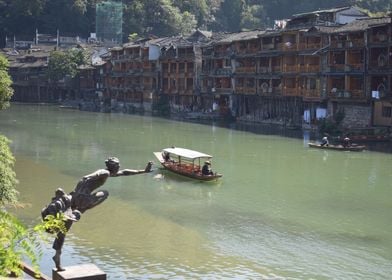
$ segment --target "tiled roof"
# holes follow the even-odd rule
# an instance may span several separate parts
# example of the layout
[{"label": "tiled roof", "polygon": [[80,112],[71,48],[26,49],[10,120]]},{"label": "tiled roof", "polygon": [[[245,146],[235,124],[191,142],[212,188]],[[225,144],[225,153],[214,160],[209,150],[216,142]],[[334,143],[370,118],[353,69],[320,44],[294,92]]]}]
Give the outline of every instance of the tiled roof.
[{"label": "tiled roof", "polygon": [[215,41],[215,44],[226,44],[237,41],[247,40],[256,39],[262,35],[266,33],[266,31],[264,30],[254,30],[252,31],[244,31],[236,33],[230,33],[223,36],[224,37],[220,39]]},{"label": "tiled roof", "polygon": [[334,33],[335,32],[355,32],[368,29],[374,26],[382,24],[386,24],[391,23],[391,18],[389,17],[381,17],[379,18],[371,18],[359,19],[347,24],[335,29]]},{"label": "tiled roof", "polygon": [[348,6],[344,6],[346,7],[341,7],[333,8],[329,9],[319,10],[308,12],[296,14],[293,15],[292,18],[302,17],[306,16],[315,15],[322,13],[334,13],[349,9],[352,7]]},{"label": "tiled roof", "polygon": [[10,67],[13,68],[34,68],[45,67],[47,66],[47,62],[45,61],[25,62],[10,61]]}]

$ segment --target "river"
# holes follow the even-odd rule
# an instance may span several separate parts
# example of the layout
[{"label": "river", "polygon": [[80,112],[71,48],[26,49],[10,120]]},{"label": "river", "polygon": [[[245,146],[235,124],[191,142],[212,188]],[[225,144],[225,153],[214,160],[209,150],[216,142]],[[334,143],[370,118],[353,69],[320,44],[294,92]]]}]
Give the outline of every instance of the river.
[{"label": "river", "polygon": [[[122,168],[143,169],[149,160],[155,161],[153,173],[124,177],[110,178],[102,188],[109,191],[110,196],[104,203],[84,213],[80,221],[74,224],[67,236],[62,257],[63,266],[70,266],[85,263],[94,263],[107,273],[109,279],[390,279],[392,272],[392,154],[366,150],[361,153],[317,150],[306,147],[310,136],[290,137],[267,133],[256,133],[214,125],[205,125],[146,116],[84,112],[55,107],[12,104],[11,108],[0,112],[0,132],[12,140],[11,147],[16,159],[15,168],[18,180],[19,200],[28,206],[15,212],[25,223],[32,226],[39,221],[41,208],[50,201],[55,189],[61,186],[69,193],[81,177],[104,166],[104,160],[111,155],[119,157]],[[218,182],[203,183],[173,175],[161,170],[152,153],[171,146],[184,147],[214,155],[211,167],[224,175]],[[43,255],[40,265],[44,274],[51,275],[53,250],[50,235],[43,245]]]}]

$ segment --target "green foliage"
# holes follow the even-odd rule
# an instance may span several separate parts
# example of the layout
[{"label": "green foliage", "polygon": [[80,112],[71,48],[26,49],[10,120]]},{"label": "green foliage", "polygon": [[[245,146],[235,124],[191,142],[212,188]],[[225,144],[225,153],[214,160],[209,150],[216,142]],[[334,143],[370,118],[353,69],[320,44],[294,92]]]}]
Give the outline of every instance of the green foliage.
[{"label": "green foliage", "polygon": [[19,277],[22,273],[21,265],[22,261],[22,257],[27,257],[31,262],[36,271],[38,271],[38,262],[41,255],[41,249],[40,244],[33,233],[29,230],[15,217],[4,210],[0,210],[0,276],[9,276],[11,273]]},{"label": "green foliage", "polygon": [[166,117],[170,116],[170,109],[169,98],[165,95],[161,95],[158,100],[157,102],[153,103],[152,109],[153,109],[154,114],[161,116],[166,116]]},{"label": "green foliage", "polygon": [[[36,271],[38,271],[38,261],[41,255],[40,244],[36,239],[33,231],[29,230],[20,220],[6,211],[6,206],[15,205],[16,207],[18,201],[17,197],[18,193],[15,187],[17,183],[16,175],[13,169],[14,167],[15,159],[12,154],[9,145],[9,140],[4,136],[0,135],[0,276],[9,276],[10,274],[18,276],[22,275],[22,258],[28,258],[31,262]],[[0,110],[9,106],[9,100],[12,95],[11,82],[8,72],[8,63],[3,56],[0,56]]]},{"label": "green foliage", "polygon": [[74,48],[66,51],[53,51],[50,56],[48,65],[47,74],[50,80],[56,82],[68,76],[72,78],[75,77],[78,72],[77,66],[87,63],[87,54],[81,49]]},{"label": "green foliage", "polygon": [[8,73],[8,69],[9,65],[8,61],[4,56],[0,55],[0,110],[3,109],[7,108],[9,106],[9,102],[13,94],[13,90],[11,87],[12,81]]},{"label": "green foliage", "polygon": [[[230,31],[235,32],[241,29],[248,29],[261,28],[273,25],[274,20],[288,18],[294,14],[342,6],[355,5],[368,11],[373,15],[384,15],[392,9],[392,0],[337,0],[321,1],[297,0],[293,6],[293,0],[159,0],[122,0],[123,6],[123,31],[125,42],[128,34],[137,33],[141,37],[145,37],[151,34],[162,37],[180,34],[186,34],[191,30],[197,28],[218,31]],[[54,1],[44,0],[0,0],[0,34],[5,34],[9,37],[24,35],[31,37],[37,27],[40,33],[48,33],[55,34],[57,29],[63,34],[80,35],[87,38],[95,29],[96,19],[95,15],[96,9],[95,5],[104,1],[102,0],[58,0]]]},{"label": "green foliage", "polygon": [[66,233],[67,231],[65,224],[66,218],[64,214],[60,212],[55,215],[57,216],[49,215],[46,216],[44,221],[34,227],[34,230],[39,233],[43,233],[45,232],[55,234],[62,233]]},{"label": "green foliage", "polygon": [[129,34],[128,39],[129,42],[133,42],[133,41],[137,40],[138,36],[138,34],[136,33],[131,33],[133,34]]},{"label": "green foliage", "polygon": [[14,186],[17,184],[16,174],[13,170],[14,164],[14,158],[10,150],[8,145],[9,141],[5,136],[0,135],[0,207],[9,204],[15,204],[17,201],[17,195],[18,193]]},{"label": "green foliage", "polygon": [[265,11],[262,5],[250,5],[246,7],[242,13],[241,18],[241,22],[240,24],[242,29],[261,29],[266,26],[265,25],[264,20],[266,17]]},{"label": "green foliage", "polygon": [[341,133],[341,128],[340,126],[345,116],[345,114],[343,110],[339,110],[334,116],[333,118],[327,118],[321,119],[318,123],[318,128],[319,132],[323,134],[336,135],[340,135]]},{"label": "green foliage", "polygon": [[241,27],[241,15],[246,7],[246,2],[243,0],[226,0],[222,2],[220,8],[216,13],[218,23],[217,24],[218,28],[224,30],[222,31],[236,32],[240,31]]}]

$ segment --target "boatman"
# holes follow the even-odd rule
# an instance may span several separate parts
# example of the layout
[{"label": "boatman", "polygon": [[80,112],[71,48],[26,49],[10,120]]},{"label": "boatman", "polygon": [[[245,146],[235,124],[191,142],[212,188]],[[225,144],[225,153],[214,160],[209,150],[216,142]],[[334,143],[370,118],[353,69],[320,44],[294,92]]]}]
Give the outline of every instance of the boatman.
[{"label": "boatman", "polygon": [[205,175],[213,175],[213,171],[210,169],[210,165],[211,165],[210,161],[207,160],[207,162],[206,160],[202,168],[202,174]]},{"label": "boatman", "polygon": [[328,146],[329,144],[328,138],[325,136],[322,138],[321,144],[319,145],[324,146]]},{"label": "boatman", "polygon": [[72,210],[79,210],[82,214],[87,210],[92,208],[98,205],[104,201],[109,195],[108,191],[104,190],[93,192],[97,189],[103,185],[109,177],[114,177],[135,175],[140,174],[151,172],[152,162],[148,162],[144,170],[138,170],[126,169],[120,170],[120,163],[118,158],[114,157],[110,157],[105,161],[106,169],[100,169],[90,174],[84,176],[78,183],[74,191],[71,192],[72,198]]},{"label": "boatman", "polygon": [[349,137],[345,137],[343,140],[343,147],[350,147],[351,145],[351,139]]}]

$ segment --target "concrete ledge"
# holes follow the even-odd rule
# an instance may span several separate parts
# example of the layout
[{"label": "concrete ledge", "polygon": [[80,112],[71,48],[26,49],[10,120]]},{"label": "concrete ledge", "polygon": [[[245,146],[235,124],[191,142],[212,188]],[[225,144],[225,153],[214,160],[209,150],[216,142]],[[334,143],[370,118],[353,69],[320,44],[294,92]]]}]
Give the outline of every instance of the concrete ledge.
[{"label": "concrete ledge", "polygon": [[81,265],[65,267],[64,266],[65,271],[58,271],[55,269],[52,270],[52,276],[53,280],[107,280],[106,273],[105,273],[99,269],[96,265],[92,264],[83,264]]}]

